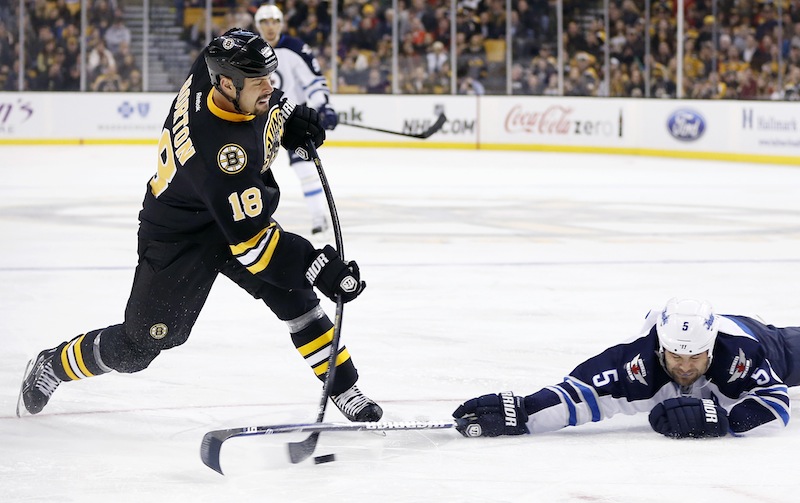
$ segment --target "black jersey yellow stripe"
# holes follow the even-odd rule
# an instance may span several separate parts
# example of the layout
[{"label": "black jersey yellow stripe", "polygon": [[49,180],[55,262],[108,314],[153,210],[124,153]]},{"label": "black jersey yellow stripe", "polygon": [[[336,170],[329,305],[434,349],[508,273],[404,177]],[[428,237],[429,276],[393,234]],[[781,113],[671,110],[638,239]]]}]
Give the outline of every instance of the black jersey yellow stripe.
[{"label": "black jersey yellow stripe", "polygon": [[252,274],[256,274],[266,269],[273,256],[278,243],[280,239],[280,230],[273,223],[268,227],[260,231],[249,240],[235,245],[230,245],[231,252]]}]

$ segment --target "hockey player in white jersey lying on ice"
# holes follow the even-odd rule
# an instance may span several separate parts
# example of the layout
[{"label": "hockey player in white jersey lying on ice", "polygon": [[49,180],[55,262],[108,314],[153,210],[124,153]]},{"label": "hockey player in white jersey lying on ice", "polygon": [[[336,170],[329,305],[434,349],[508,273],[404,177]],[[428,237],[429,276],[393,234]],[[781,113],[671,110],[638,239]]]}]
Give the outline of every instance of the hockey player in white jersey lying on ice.
[{"label": "hockey player in white jersey lying on ice", "polygon": [[785,427],[790,419],[790,403],[787,386],[800,386],[800,327],[778,328],[744,316],[715,314],[709,302],[671,299],[663,309],[650,311],[640,335],[631,341],[611,347],[578,365],[562,382],[523,397],[508,392],[484,395],[467,401],[454,410],[458,430],[466,437],[535,434],[607,419],[619,413],[628,414],[648,412],[650,424],[655,431],[671,438],[718,437],[755,430],[760,431]]}]

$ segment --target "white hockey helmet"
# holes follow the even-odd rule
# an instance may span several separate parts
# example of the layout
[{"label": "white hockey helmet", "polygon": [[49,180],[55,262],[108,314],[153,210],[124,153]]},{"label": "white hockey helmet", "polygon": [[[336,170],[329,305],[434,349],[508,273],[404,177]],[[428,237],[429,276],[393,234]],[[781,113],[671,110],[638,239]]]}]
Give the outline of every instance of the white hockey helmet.
[{"label": "white hockey helmet", "polygon": [[656,327],[661,352],[666,351],[681,355],[694,355],[706,352],[711,360],[716,337],[718,332],[719,318],[714,314],[712,306],[708,302],[691,299],[680,299],[674,298],[669,300],[657,320]]},{"label": "white hockey helmet", "polygon": [[258,8],[255,14],[254,19],[257,26],[262,20],[271,19],[276,19],[282,23],[283,23],[283,14],[281,10],[275,5],[270,4],[268,5],[263,5]]}]

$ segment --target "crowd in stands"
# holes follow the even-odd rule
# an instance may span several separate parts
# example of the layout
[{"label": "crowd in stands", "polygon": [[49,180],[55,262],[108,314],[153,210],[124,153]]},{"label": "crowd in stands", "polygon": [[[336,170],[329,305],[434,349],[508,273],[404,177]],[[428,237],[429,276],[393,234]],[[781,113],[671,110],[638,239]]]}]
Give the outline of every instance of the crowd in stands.
[{"label": "crowd in stands", "polygon": [[[81,78],[82,62],[80,42],[81,36],[81,2],[74,0],[26,0],[24,18],[24,51],[21,51],[18,29],[19,13],[19,2],[9,2],[0,9],[0,75],[0,90],[19,90],[20,54],[24,53],[23,89],[31,91],[81,91]],[[86,63],[86,90],[97,91],[141,91],[143,83],[141,71],[131,50],[131,30],[125,25],[123,13],[116,0],[87,0]]]},{"label": "crowd in stands", "polygon": [[[331,48],[332,18],[328,0],[276,0],[284,13],[287,32],[308,42],[328,78],[335,76],[337,92],[351,93],[456,94],[506,94],[508,87],[512,94],[674,98],[678,93],[678,43],[683,44],[682,83],[683,97],[705,99],[798,99],[800,95],[800,0],[684,0],[684,40],[676,40],[677,0],[652,0],[646,13],[644,0],[610,0],[607,21],[602,1],[563,0],[563,38],[558,40],[555,0],[511,0],[512,9],[507,19],[506,0],[458,0],[455,39],[451,40],[450,0],[399,0],[396,13],[390,0],[340,0],[336,29],[339,39],[335,53]],[[76,89],[77,0],[24,0],[31,5],[25,82],[31,90]],[[122,21],[116,0],[90,0],[89,62],[91,90],[133,90],[141,87],[141,76],[130,53],[130,34]],[[214,0],[214,36],[234,26],[255,30],[253,14],[264,0]],[[184,14],[205,7],[205,0],[174,0],[178,21],[185,27],[184,40],[197,52],[205,45],[205,17]],[[7,89],[17,70],[15,38],[8,24],[0,20],[0,85]],[[393,82],[392,28],[398,26],[397,81]],[[559,42],[562,48],[563,72],[558,71]],[[506,48],[506,33],[510,26],[511,47]]]}]

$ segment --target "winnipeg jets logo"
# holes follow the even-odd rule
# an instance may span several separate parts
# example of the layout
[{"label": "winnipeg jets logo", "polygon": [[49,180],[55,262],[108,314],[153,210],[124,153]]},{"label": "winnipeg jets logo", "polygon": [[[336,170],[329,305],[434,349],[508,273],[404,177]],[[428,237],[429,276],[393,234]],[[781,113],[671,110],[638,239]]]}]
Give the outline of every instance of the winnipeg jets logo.
[{"label": "winnipeg jets logo", "polygon": [[752,364],[752,360],[748,360],[740,347],[739,354],[733,360],[729,370],[730,378],[727,383],[730,383],[741,378],[745,378],[748,374]]},{"label": "winnipeg jets logo", "polygon": [[647,371],[643,361],[638,353],[631,361],[625,364],[625,368],[628,378],[631,382],[637,381],[642,384],[646,385],[648,384],[645,378],[647,375]]}]

